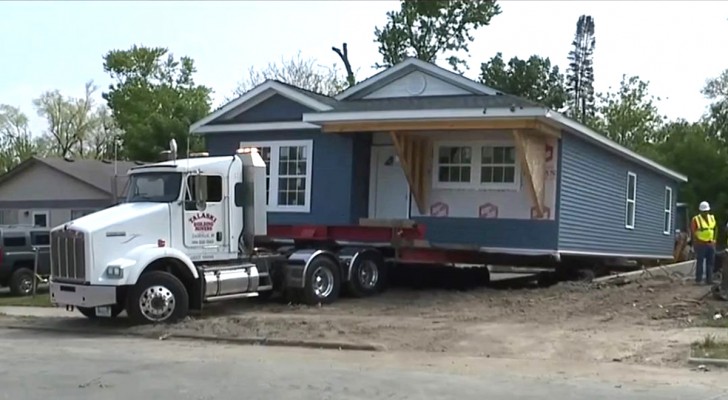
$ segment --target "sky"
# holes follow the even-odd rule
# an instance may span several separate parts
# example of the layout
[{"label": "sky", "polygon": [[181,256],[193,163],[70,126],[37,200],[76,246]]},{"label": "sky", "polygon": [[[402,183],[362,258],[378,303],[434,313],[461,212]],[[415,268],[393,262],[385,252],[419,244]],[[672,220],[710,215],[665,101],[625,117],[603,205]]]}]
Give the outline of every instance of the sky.
[{"label": "sky", "polygon": [[[191,56],[198,69],[195,80],[213,89],[213,106],[220,105],[246,76],[250,67],[259,68],[300,53],[327,66],[341,63],[330,47],[348,43],[351,62],[360,81],[376,72],[373,65],[380,60],[373,34],[374,28],[386,24],[386,12],[398,8],[398,1],[273,1],[247,1],[84,1],[78,2],[0,1],[0,103],[18,107],[31,118],[31,128],[36,135],[45,129],[44,121],[37,116],[31,102],[45,91],[56,89],[69,96],[82,96],[85,82],[92,80],[100,88],[95,97],[101,103],[100,93],[111,83],[102,66],[102,56],[111,49],[125,49],[135,44],[166,47],[176,56]],[[499,2],[503,12],[492,20],[491,25],[477,30],[467,58],[470,67],[465,76],[477,78],[480,63],[501,51],[505,58],[540,55],[565,68],[578,17],[585,13],[594,17],[596,26],[595,83],[597,92],[617,87],[623,74],[636,75],[650,82],[651,92],[661,98],[659,110],[671,119],[682,118],[695,121],[705,112],[708,102],[699,92],[708,78],[718,76],[728,64],[728,1],[536,1],[504,0]]]}]

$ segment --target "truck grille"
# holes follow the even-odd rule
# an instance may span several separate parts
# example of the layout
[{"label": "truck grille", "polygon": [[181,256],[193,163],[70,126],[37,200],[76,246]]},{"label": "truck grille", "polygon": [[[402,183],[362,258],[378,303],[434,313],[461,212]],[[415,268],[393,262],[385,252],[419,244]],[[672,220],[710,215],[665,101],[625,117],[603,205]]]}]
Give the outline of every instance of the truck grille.
[{"label": "truck grille", "polygon": [[72,229],[55,231],[51,233],[51,277],[63,280],[86,282],[85,245],[84,233]]}]

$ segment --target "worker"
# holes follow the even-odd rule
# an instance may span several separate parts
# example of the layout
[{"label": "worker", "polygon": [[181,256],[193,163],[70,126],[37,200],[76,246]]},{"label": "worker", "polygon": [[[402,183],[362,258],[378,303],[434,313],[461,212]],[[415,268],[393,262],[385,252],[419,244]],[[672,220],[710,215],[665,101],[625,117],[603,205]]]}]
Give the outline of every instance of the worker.
[{"label": "worker", "polygon": [[699,205],[699,213],[692,218],[691,225],[693,245],[696,256],[696,283],[712,284],[712,277],[715,258],[715,246],[717,234],[715,217],[710,212],[710,204],[706,201],[702,201]]}]

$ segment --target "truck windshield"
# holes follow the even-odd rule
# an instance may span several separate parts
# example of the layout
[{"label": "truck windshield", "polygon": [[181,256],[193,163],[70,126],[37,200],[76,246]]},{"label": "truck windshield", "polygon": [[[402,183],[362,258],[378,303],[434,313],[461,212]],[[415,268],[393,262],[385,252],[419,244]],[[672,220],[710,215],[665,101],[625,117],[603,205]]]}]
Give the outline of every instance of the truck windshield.
[{"label": "truck windshield", "polygon": [[148,173],[141,173],[132,175],[126,202],[171,202],[178,199],[181,187],[182,177],[181,173],[165,172],[153,172]]}]

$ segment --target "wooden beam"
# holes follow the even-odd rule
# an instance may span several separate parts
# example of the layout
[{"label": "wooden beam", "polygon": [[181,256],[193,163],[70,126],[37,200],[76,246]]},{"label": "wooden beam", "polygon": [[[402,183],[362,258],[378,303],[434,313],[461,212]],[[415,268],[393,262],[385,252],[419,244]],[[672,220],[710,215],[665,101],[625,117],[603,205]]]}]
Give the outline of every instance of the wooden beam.
[{"label": "wooden beam", "polygon": [[488,119],[437,121],[388,121],[366,122],[350,122],[324,123],[321,131],[332,133],[363,132],[371,132],[375,131],[388,132],[394,131],[400,134],[406,131],[470,130],[476,131],[493,130],[533,130],[557,137],[561,136],[559,132],[534,118],[519,119],[512,118],[508,119]]},{"label": "wooden beam", "polygon": [[529,134],[515,129],[513,133],[518,155],[527,180],[527,187],[532,199],[532,204],[536,211],[536,215],[540,218],[544,215],[546,159],[544,150],[546,142],[545,136]]},{"label": "wooden beam", "polygon": [[424,214],[426,193],[426,187],[424,184],[425,166],[425,162],[427,155],[422,153],[421,149],[423,148],[422,144],[426,139],[416,137],[408,135],[402,135],[397,132],[393,131],[390,133],[394,146],[410,188],[410,190],[414,198],[420,214]]}]

